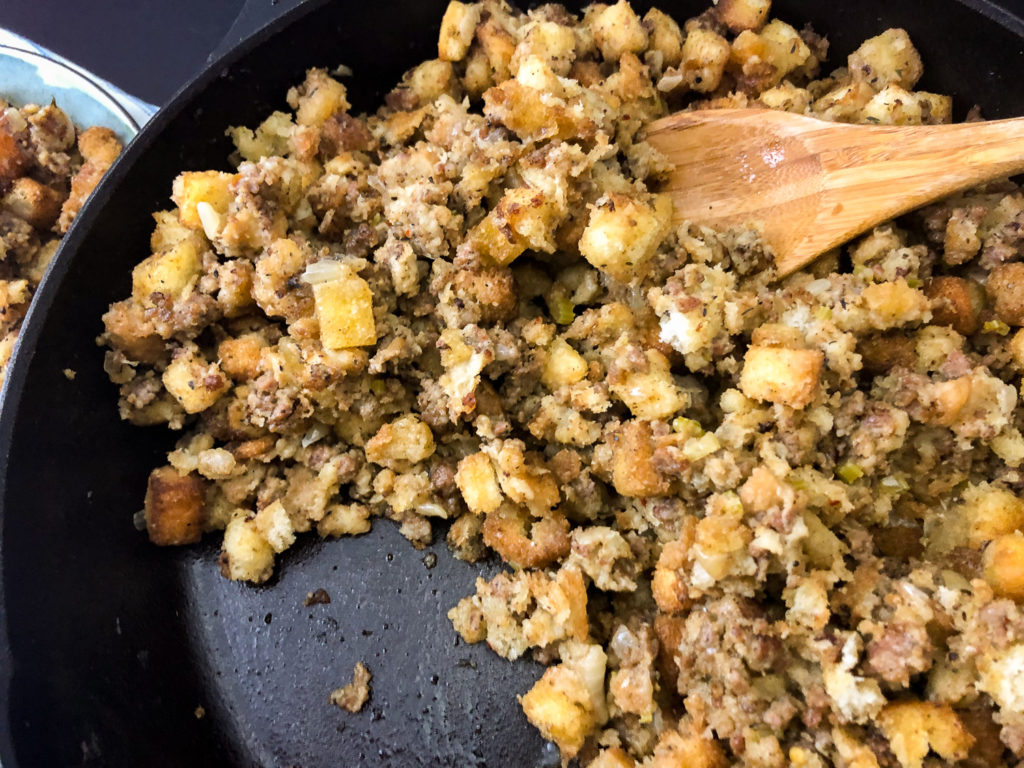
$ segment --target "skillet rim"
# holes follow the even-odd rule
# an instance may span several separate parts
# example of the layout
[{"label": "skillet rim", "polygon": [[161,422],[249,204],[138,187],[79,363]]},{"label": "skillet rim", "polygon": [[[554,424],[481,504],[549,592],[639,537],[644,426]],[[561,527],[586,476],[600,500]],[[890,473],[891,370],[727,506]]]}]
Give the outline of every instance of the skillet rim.
[{"label": "skillet rim", "polygon": [[[52,304],[77,252],[114,191],[131,171],[137,161],[147,153],[172,121],[178,118],[201,94],[218,80],[227,76],[234,65],[293,24],[336,0],[301,0],[300,4],[265,24],[212,61],[179,89],[130,142],[89,199],[58,248],[36,292],[21,329],[0,394],[0,726],[9,722],[10,689],[15,661],[10,645],[7,620],[3,522],[7,502],[6,485],[12,443],[30,364],[35,354],[45,316]],[[1024,4],[1016,0],[1002,0],[1008,4],[1021,5],[1018,12],[1004,7],[994,0],[951,0],[1008,30],[1024,44]],[[9,728],[0,727],[0,768],[17,768],[12,734]],[[529,0],[519,5],[531,7],[539,4],[539,0]]]}]

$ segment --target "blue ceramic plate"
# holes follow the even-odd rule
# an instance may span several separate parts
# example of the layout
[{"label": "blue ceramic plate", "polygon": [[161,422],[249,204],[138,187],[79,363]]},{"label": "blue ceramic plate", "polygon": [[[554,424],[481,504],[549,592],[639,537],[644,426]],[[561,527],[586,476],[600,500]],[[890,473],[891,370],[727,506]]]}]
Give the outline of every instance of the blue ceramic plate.
[{"label": "blue ceramic plate", "polygon": [[6,46],[0,44],[0,98],[19,106],[28,103],[47,104],[53,99],[80,129],[100,124],[113,130],[123,143],[127,143],[139,130],[139,124],[103,87],[85,75],[59,62],[40,54]]}]

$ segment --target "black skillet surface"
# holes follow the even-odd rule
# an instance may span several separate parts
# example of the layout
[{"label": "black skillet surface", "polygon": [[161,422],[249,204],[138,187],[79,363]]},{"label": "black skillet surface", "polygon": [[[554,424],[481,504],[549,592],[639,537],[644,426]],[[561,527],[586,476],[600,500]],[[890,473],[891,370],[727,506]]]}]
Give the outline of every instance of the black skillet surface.
[{"label": "black skillet surface", "polygon": [[[387,521],[360,538],[327,542],[307,538],[280,559],[277,577],[267,586],[253,588],[223,580],[216,571],[214,542],[190,549],[159,550],[130,524],[141,503],[147,474],[175,438],[161,429],[131,429],[116,418],[116,392],[102,373],[102,354],[94,343],[106,305],[128,293],[131,267],[147,253],[152,211],[166,206],[172,178],[181,170],[224,166],[230,147],[222,132],[228,124],[254,124],[276,107],[307,66],[347,64],[357,73],[349,84],[356,108],[372,109],[404,69],[432,54],[444,2],[373,3],[309,1],[221,60],[180,94],[137,139],[81,216],[35,300],[9,380],[0,428],[0,574],[0,760],[5,768],[64,766],[272,766],[304,768],[335,766],[535,766],[557,762],[523,718],[514,698],[529,688],[540,669],[528,661],[510,665],[482,647],[460,644],[443,613],[471,589],[477,570],[452,559],[442,543],[430,549],[438,562],[432,570]],[[776,0],[775,13],[794,24],[810,21],[833,41],[833,66],[863,39],[893,25],[907,27],[925,57],[927,74],[920,87],[954,94],[960,113],[977,101],[991,118],[1024,114],[1024,90],[1017,79],[1024,66],[1024,24],[982,0],[856,0],[830,8],[816,0]],[[326,704],[329,691],[348,680],[358,659],[373,671],[373,696],[363,712],[351,716]],[[661,3],[682,19],[706,7],[701,0]],[[306,593],[325,588],[332,602],[305,607]]]}]

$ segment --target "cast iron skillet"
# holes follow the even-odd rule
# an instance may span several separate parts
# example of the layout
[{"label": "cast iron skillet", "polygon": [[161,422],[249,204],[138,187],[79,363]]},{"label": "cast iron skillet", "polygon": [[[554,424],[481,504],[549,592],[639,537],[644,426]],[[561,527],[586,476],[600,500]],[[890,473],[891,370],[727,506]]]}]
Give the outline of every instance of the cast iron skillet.
[{"label": "cast iron skillet", "polygon": [[[143,498],[146,476],[176,437],[162,429],[133,429],[117,419],[115,390],[102,372],[102,353],[94,344],[106,305],[130,293],[130,268],[147,254],[152,211],[166,206],[172,178],[181,170],[223,167],[230,148],[223,129],[230,124],[254,125],[272,109],[284,106],[284,94],[309,66],[351,65],[356,75],[348,82],[356,109],[373,109],[406,68],[432,55],[445,0],[369,3],[310,0],[218,61],[174,99],[139,136],[83,212],[36,297],[9,380],[0,428],[0,568],[0,759],[6,768],[61,766],[411,766],[531,766],[557,763],[556,756],[528,726],[515,701],[540,673],[529,660],[510,665],[482,647],[460,643],[443,614],[471,590],[477,569],[453,560],[442,543],[430,549],[438,563],[431,569],[387,521],[360,538],[323,542],[308,536],[282,558],[272,584],[256,588],[226,581],[216,572],[214,542],[175,551],[152,548],[130,523]],[[924,55],[927,74],[920,87],[954,94],[960,115],[976,101],[990,118],[1023,115],[1024,23],[983,0],[860,0],[839,4],[808,0],[776,0],[775,14],[795,24],[809,21],[832,40],[834,66],[863,39],[889,26],[906,26]],[[357,659],[374,672],[372,701],[353,716],[327,705],[328,692],[348,680]],[[704,9],[707,0],[669,0],[659,5],[683,19]],[[326,588],[332,602],[305,607],[305,595]]]}]

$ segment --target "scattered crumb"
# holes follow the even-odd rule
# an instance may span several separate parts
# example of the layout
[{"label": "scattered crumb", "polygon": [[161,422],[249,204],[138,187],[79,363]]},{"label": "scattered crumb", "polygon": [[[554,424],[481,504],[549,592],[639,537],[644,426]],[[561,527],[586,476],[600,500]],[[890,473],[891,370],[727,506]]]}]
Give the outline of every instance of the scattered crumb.
[{"label": "scattered crumb", "polygon": [[359,712],[363,707],[369,698],[371,674],[362,662],[357,662],[354,668],[352,682],[332,692],[330,696],[330,702],[338,707],[353,713]]},{"label": "scattered crumb", "polygon": [[206,713],[204,707],[200,705],[195,708],[194,713],[195,719],[199,720],[204,718]]},{"label": "scattered crumb", "polygon": [[73,381],[78,373],[74,369],[68,368],[63,369],[63,374],[69,381]]},{"label": "scattered crumb", "polygon": [[329,593],[324,588],[319,588],[312,592],[308,592],[304,600],[304,605],[308,607],[313,605],[322,604],[330,604],[331,600]]},{"label": "scattered crumb", "polygon": [[437,558],[436,554],[432,553],[427,553],[423,558],[422,562],[427,569],[432,569],[436,566],[437,562]]}]

